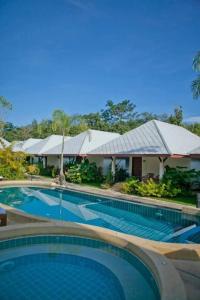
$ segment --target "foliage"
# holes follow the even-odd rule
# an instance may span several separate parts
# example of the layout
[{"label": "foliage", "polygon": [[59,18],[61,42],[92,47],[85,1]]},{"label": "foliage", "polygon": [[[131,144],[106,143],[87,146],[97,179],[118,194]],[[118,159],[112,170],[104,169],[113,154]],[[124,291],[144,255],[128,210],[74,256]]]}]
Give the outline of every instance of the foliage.
[{"label": "foliage", "polygon": [[115,176],[114,180],[116,184],[116,182],[121,182],[125,180],[129,175],[125,169],[121,168],[120,167],[116,165],[115,172]]},{"label": "foliage", "polygon": [[[192,89],[193,97],[194,99],[198,99],[200,96],[200,75],[199,73],[197,77],[194,81],[193,79],[192,85]],[[194,71],[199,72],[200,72],[200,52],[199,50],[193,60],[193,67]]]},{"label": "foliage", "polygon": [[6,112],[12,110],[12,105],[4,96],[0,96],[0,134],[2,137],[4,128],[5,125],[5,121],[4,120]]},{"label": "foliage", "polygon": [[38,175],[40,173],[40,169],[39,168],[36,164],[30,164],[32,165],[28,165],[26,168],[28,174],[33,175]]},{"label": "foliage", "polygon": [[82,183],[82,180],[80,168],[80,164],[75,164],[71,166],[70,166],[68,170],[66,171],[65,176],[66,176],[66,180],[67,180],[73,183],[80,183],[78,184]]},{"label": "foliage", "polygon": [[114,178],[111,170],[109,170],[106,175],[105,180],[104,178],[104,183],[108,186],[110,186],[114,184]]},{"label": "foliage", "polygon": [[111,123],[109,124],[114,124],[118,122],[126,122],[127,120],[134,119],[137,114],[138,113],[134,112],[136,106],[129,100],[123,100],[123,101],[116,104],[114,104],[112,100],[108,100],[106,104],[106,109],[105,109],[101,111],[102,119],[106,122]]},{"label": "foliage", "polygon": [[200,123],[196,123],[198,122],[192,124],[188,124],[186,128],[192,132],[193,133],[199,136],[200,136]]},{"label": "foliage", "polygon": [[[62,134],[63,132],[61,128],[64,128],[65,134],[73,136],[89,128],[99,130],[114,132],[118,132],[122,134],[141,125],[150,120],[155,119],[175,124],[180,125],[190,130],[194,133],[200,135],[200,123],[190,124],[183,124],[183,111],[181,107],[177,107],[171,115],[163,114],[158,115],[150,112],[145,112],[137,113],[135,104],[128,100],[122,100],[121,102],[115,103],[110,100],[106,102],[106,107],[99,112],[96,112],[82,115],[70,116],[66,115],[63,111],[57,110],[53,113],[52,119],[43,120],[40,122],[33,120],[31,124],[19,127],[15,126],[11,123],[5,123],[4,125],[3,132],[4,138],[9,141],[20,140],[25,140],[31,137],[38,138],[44,138],[52,134]],[[54,125],[56,120],[56,126]],[[58,116],[61,115],[61,118]]]},{"label": "foliage", "polygon": [[176,107],[174,111],[174,113],[175,114],[171,115],[170,116],[168,119],[169,123],[176,125],[181,126],[183,121],[183,111],[181,106],[177,107]]},{"label": "foliage", "polygon": [[155,182],[153,179],[148,179],[147,182],[143,182],[139,183],[136,189],[137,193],[142,196],[162,197],[174,197],[181,193],[181,189],[179,188],[175,188],[174,185],[172,185],[171,181],[168,181],[165,183],[162,182],[160,183]]},{"label": "foliage", "polygon": [[137,189],[139,182],[139,181],[136,177],[133,177],[129,178],[123,183],[122,188],[123,192],[127,193],[128,194],[137,194]]},{"label": "foliage", "polygon": [[44,168],[41,164],[41,166],[39,166],[39,174],[42,176],[52,177],[55,178],[58,173],[58,169],[57,169],[53,166],[48,166]]},{"label": "foliage", "polygon": [[170,181],[174,184],[173,185],[181,189],[182,190],[182,194],[188,193],[193,187],[198,188],[200,188],[200,171],[197,171],[193,169],[188,170],[188,169],[180,167],[175,168],[171,168],[168,166],[167,165],[163,178],[163,183],[168,183],[166,182]]},{"label": "foliage", "polygon": [[68,165],[68,168],[65,174],[66,174],[66,179],[70,181],[70,182],[79,183],[84,183],[101,182],[102,180],[102,178],[101,169],[97,167],[96,163],[92,162],[91,164],[87,158],[80,163],[76,163]]},{"label": "foliage", "polygon": [[12,151],[12,147],[8,147],[6,148],[0,149],[0,176],[2,176],[6,179],[22,179],[25,177],[25,173],[26,169],[25,170],[26,162],[26,155],[22,152],[14,152]]},{"label": "foliage", "polygon": [[138,179],[137,179],[133,177],[128,180],[123,184],[122,188],[125,193],[132,194],[137,194],[141,196],[154,197],[174,197],[180,194],[182,189],[178,188],[174,187],[174,186],[171,181],[162,182],[160,183],[156,182],[152,179],[149,179],[145,182],[139,182]]}]

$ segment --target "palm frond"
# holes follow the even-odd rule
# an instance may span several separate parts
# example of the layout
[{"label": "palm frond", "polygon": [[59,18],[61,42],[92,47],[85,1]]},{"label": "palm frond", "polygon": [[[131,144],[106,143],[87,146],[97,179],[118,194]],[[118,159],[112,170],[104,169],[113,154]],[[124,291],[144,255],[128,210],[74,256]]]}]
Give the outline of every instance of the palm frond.
[{"label": "palm frond", "polygon": [[193,60],[193,64],[191,65],[193,65],[193,69],[198,72],[200,71],[200,51],[198,51]]},{"label": "palm frond", "polygon": [[192,89],[193,97],[194,99],[198,99],[200,96],[200,74],[192,83]]}]

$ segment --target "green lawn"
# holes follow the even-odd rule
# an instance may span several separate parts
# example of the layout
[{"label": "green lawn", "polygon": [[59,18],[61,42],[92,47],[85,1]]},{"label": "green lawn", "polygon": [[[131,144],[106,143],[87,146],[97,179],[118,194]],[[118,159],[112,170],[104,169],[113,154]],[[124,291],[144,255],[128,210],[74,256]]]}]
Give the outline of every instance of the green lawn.
[{"label": "green lawn", "polygon": [[192,196],[178,196],[174,198],[166,198],[168,199],[162,198],[155,198],[162,201],[164,201],[171,202],[185,205],[189,205],[196,206],[196,195]]}]

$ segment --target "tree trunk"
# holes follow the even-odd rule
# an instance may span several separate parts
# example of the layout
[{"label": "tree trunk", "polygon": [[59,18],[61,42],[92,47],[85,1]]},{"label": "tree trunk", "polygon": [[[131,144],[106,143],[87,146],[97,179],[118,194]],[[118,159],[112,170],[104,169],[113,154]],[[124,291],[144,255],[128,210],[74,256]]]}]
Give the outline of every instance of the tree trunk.
[{"label": "tree trunk", "polygon": [[59,180],[61,185],[63,185],[65,182],[65,177],[63,168],[64,158],[64,152],[63,154],[64,150],[64,140],[65,136],[63,131],[62,144],[61,152],[60,167],[60,174],[59,178],[60,176]]}]

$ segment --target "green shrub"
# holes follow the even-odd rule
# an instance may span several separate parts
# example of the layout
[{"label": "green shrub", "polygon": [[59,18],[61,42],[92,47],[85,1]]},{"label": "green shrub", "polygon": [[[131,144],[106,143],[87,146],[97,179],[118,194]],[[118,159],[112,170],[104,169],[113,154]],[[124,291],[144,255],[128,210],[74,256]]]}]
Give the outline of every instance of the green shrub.
[{"label": "green shrub", "polygon": [[163,197],[174,197],[181,193],[181,189],[179,188],[175,188],[171,183],[171,181],[169,181],[165,183],[158,183],[153,180],[154,179],[150,179],[146,181],[148,182],[140,182],[136,188],[137,193],[142,196]]},{"label": "green shrub", "polygon": [[137,194],[137,188],[139,184],[139,180],[135,177],[132,177],[128,179],[122,184],[122,191],[128,194]]},{"label": "green shrub", "polygon": [[8,148],[4,148],[0,149],[0,176],[2,176],[6,179],[21,179],[25,178],[26,168],[26,155],[22,152],[14,152],[12,151],[12,147],[6,147]]},{"label": "green shrub", "polygon": [[39,171],[40,169],[39,174],[42,176],[46,176],[55,178],[59,171],[58,169],[53,166],[48,166],[44,168],[43,165],[39,165]]},{"label": "green shrub", "polygon": [[76,164],[74,165],[72,165],[65,174],[66,180],[67,180],[74,183],[82,183],[82,181],[80,169],[80,165]]},{"label": "green shrub", "polygon": [[115,177],[114,179],[115,183],[124,181],[129,176],[126,170],[117,166],[116,167],[115,173]]},{"label": "green shrub", "polygon": [[175,168],[171,168],[167,166],[162,181],[164,183],[171,181],[175,187],[179,188],[182,190],[182,194],[187,194],[192,188],[196,188],[196,189],[200,188],[200,171],[197,171],[193,169],[189,170],[185,169],[187,168],[179,167]]},{"label": "green shrub", "polygon": [[132,194],[137,194],[141,196],[152,197],[174,197],[180,194],[181,194],[181,189],[179,188],[174,187],[170,181],[163,183],[158,183],[156,182],[152,179],[150,179],[145,182],[139,182],[139,180],[133,177],[129,179],[124,183],[122,188],[125,193]]},{"label": "green shrub", "polygon": [[39,167],[35,164],[30,164],[32,165],[28,165],[26,168],[27,173],[31,175],[38,175],[40,171]]},{"label": "green shrub", "polygon": [[112,173],[111,170],[109,170],[106,175],[104,179],[104,183],[108,186],[110,186],[114,184],[114,178]]},{"label": "green shrub", "polygon": [[100,168],[98,168],[94,162],[90,163],[89,160],[86,159],[79,163],[74,162],[76,163],[70,164],[70,165],[65,173],[66,179],[67,180],[71,182],[78,183],[89,183],[102,182],[103,176],[102,178],[102,173]]},{"label": "green shrub", "polygon": [[101,170],[98,168],[95,162],[90,163],[88,159],[83,160],[80,165],[80,170],[82,181],[83,182],[87,183],[92,182],[101,182],[102,180]]}]

